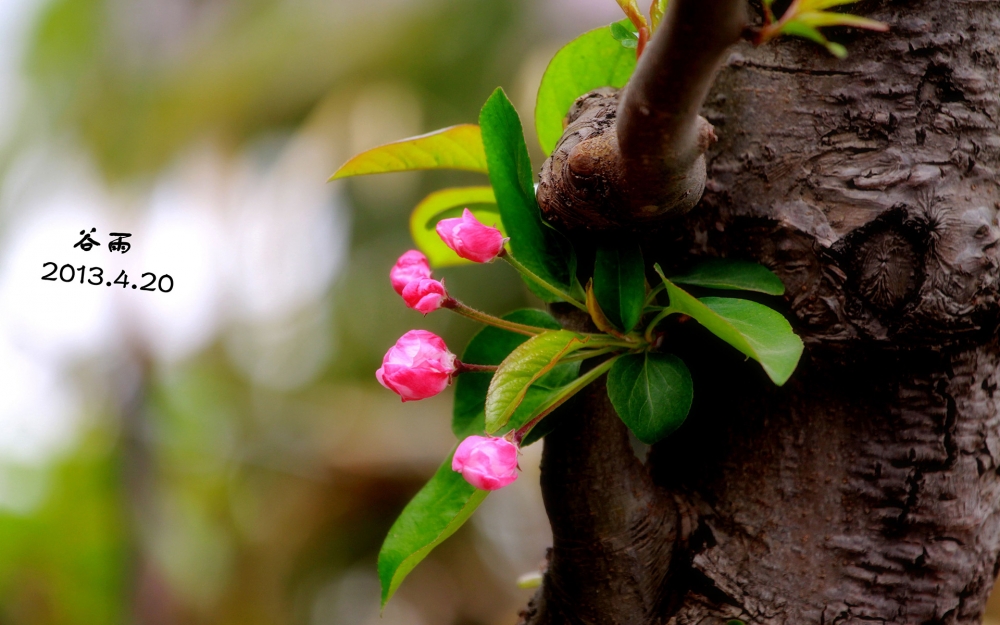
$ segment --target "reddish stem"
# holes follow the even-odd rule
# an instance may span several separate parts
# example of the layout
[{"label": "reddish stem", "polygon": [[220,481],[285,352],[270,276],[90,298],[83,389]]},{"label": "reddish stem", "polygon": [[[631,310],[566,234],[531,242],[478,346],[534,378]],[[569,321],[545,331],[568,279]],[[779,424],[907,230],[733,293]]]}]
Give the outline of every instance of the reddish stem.
[{"label": "reddish stem", "polygon": [[638,41],[637,45],[636,50],[637,59],[640,58],[648,42],[649,38],[649,33],[648,28],[644,27],[639,27],[638,32]]},{"label": "reddish stem", "polygon": [[455,375],[468,372],[495,372],[499,367],[495,365],[483,365],[468,363],[466,363],[456,360],[455,363],[456,368]]}]

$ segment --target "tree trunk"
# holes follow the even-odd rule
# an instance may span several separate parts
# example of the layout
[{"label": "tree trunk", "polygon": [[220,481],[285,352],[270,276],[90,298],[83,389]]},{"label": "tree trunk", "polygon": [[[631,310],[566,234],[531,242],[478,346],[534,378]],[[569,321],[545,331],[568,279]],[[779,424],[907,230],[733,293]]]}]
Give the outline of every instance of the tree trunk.
[{"label": "tree trunk", "polygon": [[[979,622],[1000,563],[1000,421],[997,369],[1000,364],[998,285],[997,169],[1000,161],[1000,3],[981,0],[885,1],[860,3],[856,11],[891,24],[891,33],[851,35],[849,59],[838,61],[811,44],[786,39],[755,49],[744,43],[734,48],[702,110],[720,139],[708,152],[706,194],[688,216],[638,232],[648,256],[677,270],[706,255],[756,259],[773,269],[787,285],[787,313],[807,344],[802,364],[784,388],[774,388],[758,368],[689,321],[670,325],[664,346],[688,362],[695,380],[695,404],[685,426],[652,449],[645,464],[636,458],[602,391],[595,387],[572,423],[566,423],[546,438],[541,485],[555,540],[543,586],[521,616],[524,624],[753,623],[783,624],[884,623],[917,624]],[[604,95],[597,113],[606,127],[615,110]],[[554,219],[574,225],[563,208],[546,205],[541,207]],[[588,132],[571,123],[568,134]],[[576,235],[582,246],[593,234]]]}]

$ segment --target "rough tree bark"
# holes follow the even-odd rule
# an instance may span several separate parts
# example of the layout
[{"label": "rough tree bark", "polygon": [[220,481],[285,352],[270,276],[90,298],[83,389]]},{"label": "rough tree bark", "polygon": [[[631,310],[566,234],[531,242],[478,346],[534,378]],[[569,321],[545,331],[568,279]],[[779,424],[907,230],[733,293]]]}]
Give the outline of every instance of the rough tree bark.
[{"label": "rough tree bark", "polygon": [[[630,229],[665,267],[681,268],[706,255],[756,259],[773,269],[787,284],[787,313],[808,346],[800,368],[784,388],[774,388],[757,368],[689,322],[668,327],[667,341],[688,363],[695,379],[695,404],[686,424],[640,460],[600,388],[593,388],[578,414],[546,438],[541,483],[555,539],[543,585],[522,615],[522,624],[605,623],[723,623],[732,618],[767,624],[901,623],[978,623],[1000,563],[1000,401],[999,387],[997,170],[1000,160],[1000,2],[983,0],[873,0],[855,5],[856,11],[891,24],[890,34],[845,34],[851,56],[839,62],[812,45],[786,39],[757,49],[742,43],[724,53],[725,66],[701,109],[720,139],[708,149],[705,197],[688,214],[651,225],[651,214],[630,200],[629,170],[617,150],[619,94],[606,90],[579,100],[560,148],[543,169],[539,200],[548,217],[574,230],[580,247],[608,228]],[[589,161],[572,150],[586,140],[600,147]]]}]

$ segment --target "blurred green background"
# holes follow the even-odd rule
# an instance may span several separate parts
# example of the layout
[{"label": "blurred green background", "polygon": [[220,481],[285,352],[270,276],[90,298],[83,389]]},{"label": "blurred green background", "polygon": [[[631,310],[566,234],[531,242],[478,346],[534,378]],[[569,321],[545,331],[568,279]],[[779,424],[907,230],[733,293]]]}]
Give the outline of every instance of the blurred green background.
[{"label": "blurred green background", "polygon": [[[525,451],[522,479],[488,499],[472,521],[415,570],[379,619],[375,556],[390,523],[451,449],[450,394],[403,405],[373,379],[385,350],[405,331],[416,326],[437,332],[458,352],[477,327],[442,311],[425,318],[405,308],[388,283],[388,269],[409,248],[408,213],[427,192],[454,184],[480,183],[477,175],[452,173],[396,174],[327,184],[325,180],[348,156],[375,145],[457,123],[475,122],[481,102],[500,84],[520,110],[536,167],[541,161],[531,122],[535,89],[550,55],[576,34],[622,17],[613,0],[0,0],[0,624],[474,624],[513,623],[532,591],[516,588],[517,576],[538,570],[550,540],[537,486],[538,445]],[[469,303],[496,313],[535,304],[510,269],[500,264],[442,270],[451,291]],[[103,266],[109,279],[121,270],[172,275],[174,291],[154,294],[39,280],[48,262]],[[132,232],[133,250],[126,256],[73,248],[80,230],[93,228],[106,246],[109,231]]]}]

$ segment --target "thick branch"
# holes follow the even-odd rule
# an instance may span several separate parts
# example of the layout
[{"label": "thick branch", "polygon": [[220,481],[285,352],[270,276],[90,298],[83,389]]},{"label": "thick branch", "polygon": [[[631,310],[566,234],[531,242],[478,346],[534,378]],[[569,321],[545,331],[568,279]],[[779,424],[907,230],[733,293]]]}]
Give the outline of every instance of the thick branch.
[{"label": "thick branch", "polygon": [[675,0],[643,55],[620,103],[615,90],[603,89],[580,97],[567,116],[567,130],[542,170],[537,198],[544,214],[572,229],[638,228],[652,220],[689,211],[699,201],[705,185],[705,163],[703,153],[715,138],[711,125],[697,114],[720,66],[727,47],[738,40],[746,22],[743,0]]},{"label": "thick branch", "polygon": [[[545,438],[541,469],[541,489],[554,538],[543,585],[521,616],[520,625],[560,625],[609,622],[608,615],[614,615],[613,622],[622,625],[656,623],[670,604],[668,579],[673,554],[693,525],[673,497],[654,485],[651,475],[633,451],[627,431],[608,399],[604,375],[575,398],[571,414]],[[565,327],[580,331],[593,331],[589,318],[574,311],[564,312],[554,311]]]},{"label": "thick branch", "polygon": [[744,0],[677,0],[671,2],[663,23],[650,42],[621,98],[617,113],[617,133],[632,211],[641,214],[683,213],[693,208],[700,198],[705,185],[705,163],[703,155],[714,135],[710,125],[698,113],[721,65],[726,48],[738,41],[746,23]]},{"label": "thick branch", "polygon": [[543,585],[522,616],[521,624],[542,625],[613,622],[622,625],[657,623],[667,607],[670,585],[666,583],[678,533],[678,509],[673,499],[655,486],[644,466],[633,454],[626,429],[611,408],[603,378],[583,391],[577,412],[546,437],[542,461],[542,492],[553,533],[553,547]]},{"label": "thick branch", "polygon": [[[645,554],[652,579],[662,579],[664,557],[669,559],[667,610],[643,623],[718,624],[734,618],[753,624],[978,624],[993,580],[1000,569],[1000,400],[997,373],[1000,362],[1000,226],[998,220],[1000,64],[995,55],[1000,2],[866,2],[870,17],[893,24],[893,35],[856,37],[847,62],[824,55],[811,44],[794,40],[763,48],[736,47],[703,111],[722,131],[708,158],[711,184],[697,211],[640,233],[646,258],[678,272],[703,257],[753,258],[773,269],[785,282],[789,316],[809,348],[790,383],[775,389],[757,367],[694,324],[670,327],[668,347],[688,364],[696,384],[695,405],[682,428],[654,448],[650,466],[657,485],[679,503],[667,515],[677,528],[692,527],[686,510],[695,509],[695,530],[677,530],[669,551]],[[621,189],[624,168],[603,168],[597,156],[617,151],[617,94],[606,90],[577,100],[562,144],[544,173],[573,204],[542,204],[566,223],[598,229],[633,223],[622,198],[601,188]],[[633,597],[594,616],[609,549],[595,549],[592,562],[559,529],[547,579],[529,623],[636,623]],[[554,526],[565,526],[568,510],[601,510],[600,466],[578,471],[575,463],[607,460],[588,446],[581,420],[569,420],[546,439],[545,496]],[[595,525],[580,525],[590,544],[611,545],[620,536],[606,523],[604,543],[593,539]],[[596,427],[597,398],[590,397],[578,417]],[[622,577],[635,576],[636,566],[616,567]],[[640,577],[629,580],[630,589],[652,584]],[[589,584],[575,583],[587,571],[596,571]],[[688,88],[661,82],[680,94]]]}]

